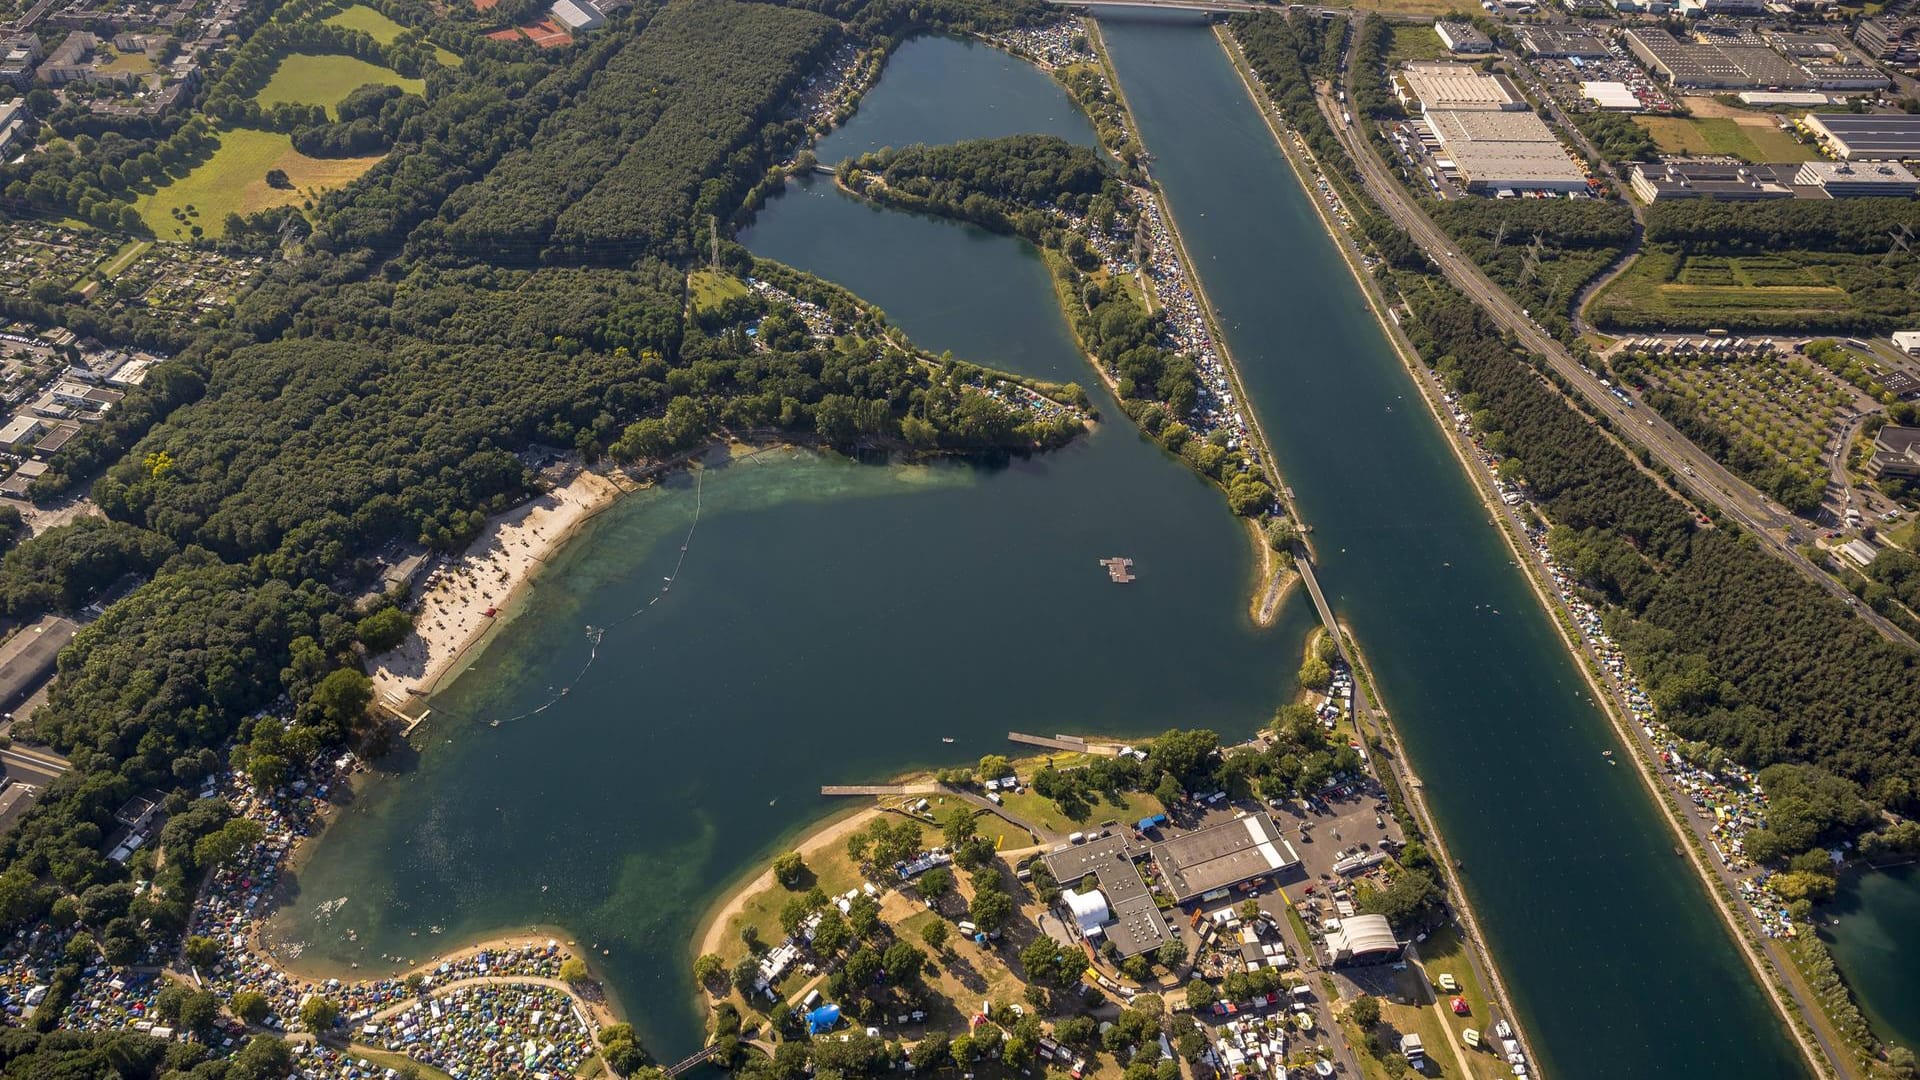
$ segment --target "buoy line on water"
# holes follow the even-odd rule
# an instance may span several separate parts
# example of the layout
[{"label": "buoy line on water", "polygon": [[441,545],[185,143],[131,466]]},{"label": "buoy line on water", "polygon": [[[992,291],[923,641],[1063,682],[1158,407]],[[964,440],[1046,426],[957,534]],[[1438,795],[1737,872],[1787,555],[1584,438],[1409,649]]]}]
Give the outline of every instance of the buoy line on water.
[{"label": "buoy line on water", "polygon": [[662,588],[646,604],[606,627],[586,626],[585,633],[590,646],[589,655],[581,668],[569,682],[555,691],[549,699],[534,708],[510,717],[475,720],[494,727],[526,720],[545,712],[561,702],[585,677],[597,661],[599,647],[608,631],[622,627],[636,619],[668,595],[683,566],[702,513],[704,468],[696,468],[696,498],[695,513],[683,542],[672,573],[665,576]]}]

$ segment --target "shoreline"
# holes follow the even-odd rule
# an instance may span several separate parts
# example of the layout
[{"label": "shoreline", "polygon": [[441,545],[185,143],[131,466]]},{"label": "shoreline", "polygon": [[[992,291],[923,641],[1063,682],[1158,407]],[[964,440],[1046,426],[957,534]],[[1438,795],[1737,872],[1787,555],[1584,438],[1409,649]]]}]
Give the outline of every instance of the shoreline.
[{"label": "shoreline", "polygon": [[483,651],[496,628],[512,619],[540,571],[576,533],[634,487],[622,485],[613,472],[582,468],[566,483],[492,519],[474,541],[459,554],[440,561],[421,589],[412,631],[401,645],[369,660],[376,704],[408,722],[416,723],[427,715],[411,713]]},{"label": "shoreline", "polygon": [[[1796,1020],[1798,1012],[1782,999],[1775,979],[1786,977],[1772,971],[1748,938],[1749,927],[1730,903],[1699,848],[1699,840],[1673,810],[1670,792],[1653,770],[1644,747],[1620,713],[1615,695],[1596,678],[1591,657],[1567,628],[1565,613],[1542,583],[1541,570],[1531,550],[1515,535],[1516,521],[1491,490],[1490,479],[1460,445],[1465,436],[1452,429],[1427,369],[1421,364],[1398,323],[1383,307],[1385,300],[1356,261],[1355,239],[1329,218],[1327,207],[1317,200],[1310,200],[1395,352],[1417,387],[1451,452],[1464,470],[1536,599],[1553,624],[1562,643],[1624,748],[1630,751],[1636,771],[1672,833],[1682,841],[1689,865],[1713,902],[1723,926],[1735,942],[1752,975],[1766,993],[1790,1037],[1816,1075],[1852,1075],[1848,1069],[1812,1046]],[[1256,91],[1237,43],[1223,27],[1214,29],[1256,106],[1270,101],[1263,89]],[[1258,110],[1299,180],[1308,180],[1294,151],[1275,126],[1272,114],[1264,107]],[[1508,1012],[1513,1011],[1497,966],[1488,965]],[[1411,797],[1431,819],[1416,778]]]}]

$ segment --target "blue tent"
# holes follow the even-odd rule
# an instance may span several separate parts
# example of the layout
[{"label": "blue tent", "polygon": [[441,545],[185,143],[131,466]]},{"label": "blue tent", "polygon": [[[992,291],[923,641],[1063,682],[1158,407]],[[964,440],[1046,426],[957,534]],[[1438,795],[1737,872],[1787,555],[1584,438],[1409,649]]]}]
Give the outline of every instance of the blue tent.
[{"label": "blue tent", "polygon": [[806,1015],[810,1035],[821,1034],[832,1030],[841,1019],[841,1011],[838,1005],[828,1003],[821,1006]]}]

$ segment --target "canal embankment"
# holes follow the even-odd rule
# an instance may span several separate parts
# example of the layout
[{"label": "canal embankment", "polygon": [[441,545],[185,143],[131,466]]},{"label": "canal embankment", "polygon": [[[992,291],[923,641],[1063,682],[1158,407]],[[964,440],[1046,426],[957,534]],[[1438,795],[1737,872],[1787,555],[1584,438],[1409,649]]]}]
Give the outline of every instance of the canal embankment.
[{"label": "canal embankment", "polygon": [[[1524,513],[1547,519],[1531,502],[1511,507],[1503,500],[1490,467],[1482,459],[1470,431],[1456,424],[1438,376],[1420,357],[1374,275],[1368,271],[1360,240],[1325,199],[1312,202],[1324,226],[1439,427],[1449,435],[1446,442],[1475,489],[1539,602],[1619,737],[1648,792],[1679,842],[1674,853],[1683,854],[1709,894],[1756,981],[1765,989],[1782,1023],[1815,1072],[1849,1077],[1854,1074],[1847,1056],[1834,1048],[1845,1043],[1820,1009],[1801,1005],[1815,997],[1795,965],[1773,959],[1726,879],[1713,866],[1714,854],[1694,827],[1675,790],[1661,778],[1655,742],[1632,724],[1626,704],[1609,684],[1599,659],[1590,650],[1527,537]],[[1229,29],[1217,26],[1215,34],[1250,97],[1305,188],[1336,190],[1313,153],[1294,137]],[[1336,197],[1354,197],[1350,190]]]},{"label": "canal embankment", "polygon": [[[1368,664],[1400,745],[1424,782],[1423,799],[1454,860],[1485,940],[1547,1071],[1558,1075],[1683,1075],[1739,1069],[1759,1075],[1802,1076],[1798,1055],[1771,1020],[1772,1009],[1701,897],[1693,875],[1674,875],[1671,830],[1632,779],[1602,756],[1619,738],[1526,579],[1470,477],[1461,475],[1426,402],[1413,406],[1406,365],[1380,333],[1380,314],[1335,265],[1311,185],[1303,186],[1208,28],[1114,17],[1103,28],[1163,188],[1180,215],[1184,242],[1207,276],[1249,390],[1304,512],[1314,515],[1323,582],[1341,617],[1368,646]],[[1606,1045],[1599,1057],[1572,1048]]]}]

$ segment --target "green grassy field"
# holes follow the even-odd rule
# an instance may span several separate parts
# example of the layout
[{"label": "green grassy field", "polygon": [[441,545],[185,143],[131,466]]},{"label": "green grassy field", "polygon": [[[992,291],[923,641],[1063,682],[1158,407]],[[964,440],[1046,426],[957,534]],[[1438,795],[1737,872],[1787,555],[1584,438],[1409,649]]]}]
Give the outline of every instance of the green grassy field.
[{"label": "green grassy field", "polygon": [[255,98],[265,109],[283,103],[326,106],[328,116],[334,116],[337,104],[359,87],[370,84],[395,85],[407,93],[424,94],[425,80],[406,78],[391,70],[349,56],[294,53],[283,58],[269,81]]},{"label": "green grassy field", "polygon": [[1817,159],[1817,151],[1775,127],[1770,120],[1757,117],[1750,123],[1728,118],[1643,117],[1635,118],[1652,136],[1662,153],[1674,154],[1734,156],[1751,163],[1798,162]]},{"label": "green grassy field", "polygon": [[696,312],[713,309],[733,298],[748,296],[748,289],[744,282],[731,275],[710,270],[695,270],[689,276],[688,286],[692,304]]},{"label": "green grassy field", "polygon": [[[244,215],[268,208],[301,202],[309,192],[344,186],[368,170],[380,157],[315,159],[294,151],[289,135],[248,129],[234,129],[221,133],[219,149],[185,176],[138,199],[134,206],[157,237],[163,240],[191,240],[193,226],[199,226],[210,238],[223,235],[225,215],[232,212]],[[266,184],[265,173],[276,168],[286,171],[292,189],[276,189]]]},{"label": "green grassy field", "polygon": [[[323,20],[328,24],[365,32],[383,45],[392,43],[406,28],[381,12],[363,4],[354,4]],[[444,66],[458,66],[462,60],[457,54],[436,46],[436,59]]]},{"label": "green grassy field", "polygon": [[1392,46],[1388,54],[1389,67],[1410,61],[1444,60],[1451,58],[1451,54],[1430,25],[1412,25],[1394,26]]},{"label": "green grassy field", "polygon": [[144,52],[136,51],[116,52],[111,61],[101,65],[100,71],[115,74],[130,73],[136,75],[149,74],[155,70],[153,63]]}]

